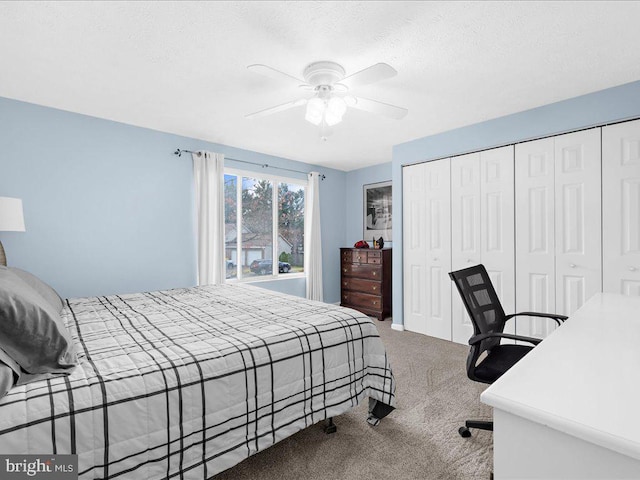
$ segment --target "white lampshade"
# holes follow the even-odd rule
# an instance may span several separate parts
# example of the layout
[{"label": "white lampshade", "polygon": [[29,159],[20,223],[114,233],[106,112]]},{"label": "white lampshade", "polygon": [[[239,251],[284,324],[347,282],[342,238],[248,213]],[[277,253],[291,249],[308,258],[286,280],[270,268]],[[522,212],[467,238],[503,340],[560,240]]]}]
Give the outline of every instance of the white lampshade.
[{"label": "white lampshade", "polygon": [[327,109],[335,115],[341,119],[345,113],[347,109],[347,105],[344,99],[339,97],[332,97],[328,103]]},{"label": "white lampshade", "polygon": [[0,197],[0,231],[13,231],[22,232],[26,231],[24,221],[22,203],[22,199],[7,197]]},{"label": "white lampshade", "polygon": [[325,121],[328,126],[332,126],[337,124],[341,122],[343,116],[346,111],[347,107],[345,101],[341,98],[337,97],[333,97],[327,102],[327,107],[325,111]]},{"label": "white lampshade", "polygon": [[315,125],[319,125],[321,123],[325,108],[325,102],[321,99],[317,97],[314,97],[307,102],[307,105],[305,119],[311,123]]}]

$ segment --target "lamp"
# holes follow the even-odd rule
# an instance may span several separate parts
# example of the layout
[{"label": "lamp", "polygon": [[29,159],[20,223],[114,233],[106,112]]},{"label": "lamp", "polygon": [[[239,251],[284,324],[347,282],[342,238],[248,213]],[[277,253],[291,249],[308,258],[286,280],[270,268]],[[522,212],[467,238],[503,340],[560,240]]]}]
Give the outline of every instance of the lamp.
[{"label": "lamp", "polygon": [[[5,197],[0,197],[0,231],[15,231],[24,232],[25,228],[22,204],[22,200],[17,198]],[[0,265],[7,266],[5,251],[0,240]]]}]

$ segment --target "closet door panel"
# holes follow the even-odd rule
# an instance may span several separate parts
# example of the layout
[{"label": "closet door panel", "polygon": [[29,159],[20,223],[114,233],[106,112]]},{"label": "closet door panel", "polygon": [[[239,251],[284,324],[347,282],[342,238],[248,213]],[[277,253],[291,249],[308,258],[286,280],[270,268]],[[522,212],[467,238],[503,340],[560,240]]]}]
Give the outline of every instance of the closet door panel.
[{"label": "closet door panel", "polygon": [[602,168],[603,189],[603,291],[628,295],[640,295],[640,120],[603,127],[602,132],[603,170]]},{"label": "closet door panel", "polygon": [[[481,212],[480,225],[480,240],[481,250],[480,257],[487,270],[506,313],[515,313],[515,251],[514,238],[515,232],[514,221],[514,146],[508,146],[500,148],[484,151],[480,153],[480,208]],[[515,322],[508,322],[504,332],[515,333]]]},{"label": "closet door panel", "polygon": [[427,230],[426,287],[422,294],[426,296],[427,308],[427,317],[426,334],[434,337],[451,340],[452,336],[451,308],[451,293],[452,283],[448,276],[451,269],[451,203],[450,172],[450,158],[426,163],[426,226]]},{"label": "closet door panel", "polygon": [[403,167],[403,271],[404,325],[407,330],[426,334],[427,318],[427,305],[425,292],[427,284],[427,267],[426,262],[428,246],[428,239],[426,203],[427,191],[426,164]]},{"label": "closet door panel", "polygon": [[[452,270],[457,270],[481,263],[481,192],[480,153],[470,154],[451,158],[451,254]],[[452,319],[452,341],[466,345],[473,334],[473,326],[456,288],[452,285],[451,297]]]},{"label": "closet door panel", "polygon": [[[555,207],[554,178],[555,174],[554,159],[554,138],[548,138],[515,145],[515,220],[516,242],[516,310],[520,312],[525,311],[554,312],[556,304],[555,267],[555,228],[554,213]],[[555,322],[544,319],[522,317],[515,320],[517,334],[527,336],[544,337],[554,329]]]},{"label": "closet door panel", "polygon": [[556,275],[556,313],[570,315],[594,294],[602,291],[601,202],[601,169],[600,128],[587,130],[555,137],[555,195],[556,211],[555,215]]},{"label": "closet door panel", "polygon": [[451,268],[451,252],[450,165],[450,159],[445,159],[411,166],[403,168],[403,248],[404,312],[405,326],[407,330],[441,338],[451,341],[451,282],[447,275]]}]

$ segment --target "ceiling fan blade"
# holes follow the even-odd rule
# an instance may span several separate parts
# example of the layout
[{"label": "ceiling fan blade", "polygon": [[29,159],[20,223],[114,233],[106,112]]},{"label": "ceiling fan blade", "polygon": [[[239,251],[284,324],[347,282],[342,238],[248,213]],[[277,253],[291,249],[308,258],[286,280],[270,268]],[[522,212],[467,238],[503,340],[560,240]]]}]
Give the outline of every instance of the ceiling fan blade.
[{"label": "ceiling fan blade", "polygon": [[265,116],[287,110],[298,106],[302,106],[307,103],[307,99],[297,99],[299,100],[292,101],[262,110],[249,114],[245,115],[245,118],[251,119]]},{"label": "ceiling fan blade", "polygon": [[373,83],[395,76],[398,72],[392,67],[385,63],[378,63],[344,78],[339,82],[345,85],[350,89],[356,87]]},{"label": "ceiling fan blade", "polygon": [[354,108],[386,116],[398,120],[403,118],[407,115],[408,111],[406,108],[396,106],[373,100],[360,97],[353,97],[356,99],[356,103],[351,106]]},{"label": "ceiling fan blade", "polygon": [[247,69],[256,73],[260,74],[264,76],[278,80],[283,80],[283,79],[296,84],[297,85],[309,85],[305,81],[273,68],[266,65],[260,64],[247,65]]}]

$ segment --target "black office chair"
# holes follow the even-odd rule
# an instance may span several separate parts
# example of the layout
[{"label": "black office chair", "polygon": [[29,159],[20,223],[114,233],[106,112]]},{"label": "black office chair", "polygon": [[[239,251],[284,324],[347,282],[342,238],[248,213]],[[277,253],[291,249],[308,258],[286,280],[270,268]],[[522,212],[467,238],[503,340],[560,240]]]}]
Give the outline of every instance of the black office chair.
[{"label": "black office chair", "polygon": [[[506,321],[517,316],[534,316],[554,319],[559,325],[569,317],[563,315],[529,312],[506,315],[484,266],[481,264],[449,273],[450,277],[457,287],[474,327],[474,334],[469,341],[471,347],[467,359],[467,374],[470,380],[491,384],[501,376],[537,345],[542,339],[503,333]],[[493,421],[466,420],[464,427],[460,427],[459,434],[463,437],[471,437],[470,428],[493,430]],[[502,338],[524,341],[534,345],[509,344],[500,345]],[[480,360],[481,355],[486,352],[486,356]]]}]

